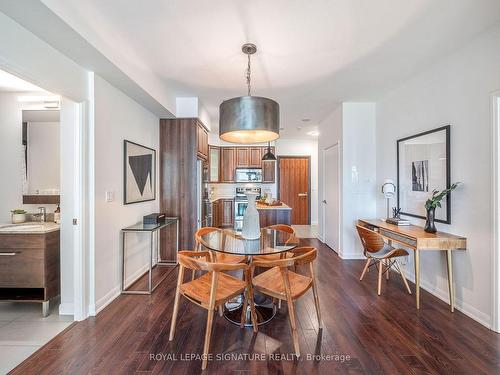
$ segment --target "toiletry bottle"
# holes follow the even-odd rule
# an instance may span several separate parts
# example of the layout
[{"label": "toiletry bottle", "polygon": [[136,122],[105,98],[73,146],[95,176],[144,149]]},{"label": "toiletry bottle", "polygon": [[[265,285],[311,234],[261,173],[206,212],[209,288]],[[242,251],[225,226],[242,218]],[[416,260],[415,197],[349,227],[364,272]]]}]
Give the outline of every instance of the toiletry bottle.
[{"label": "toiletry bottle", "polygon": [[60,224],[60,212],[61,212],[59,204],[58,205],[54,213],[54,222],[58,224]]}]

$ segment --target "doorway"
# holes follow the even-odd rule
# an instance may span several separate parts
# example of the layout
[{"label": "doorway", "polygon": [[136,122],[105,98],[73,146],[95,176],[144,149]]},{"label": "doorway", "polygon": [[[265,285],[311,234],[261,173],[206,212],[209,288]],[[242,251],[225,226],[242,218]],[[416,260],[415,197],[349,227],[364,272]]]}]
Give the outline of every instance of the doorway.
[{"label": "doorway", "polygon": [[310,177],[310,156],[278,156],[277,161],[278,173],[278,199],[292,208],[291,225],[310,225],[311,215],[311,195],[310,188],[311,184]]},{"label": "doorway", "polygon": [[323,197],[322,201],[323,209],[323,234],[325,242],[330,248],[337,252],[339,251],[340,245],[340,186],[339,184],[340,180],[339,176],[340,172],[339,153],[339,146],[338,143],[323,149]]}]

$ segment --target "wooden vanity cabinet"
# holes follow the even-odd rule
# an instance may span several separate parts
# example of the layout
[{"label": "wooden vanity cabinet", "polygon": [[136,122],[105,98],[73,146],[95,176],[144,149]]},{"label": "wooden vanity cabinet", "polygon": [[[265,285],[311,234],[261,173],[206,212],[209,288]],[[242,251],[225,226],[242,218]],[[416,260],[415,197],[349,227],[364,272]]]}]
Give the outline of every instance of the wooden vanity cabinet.
[{"label": "wooden vanity cabinet", "polygon": [[15,234],[0,234],[0,289],[0,300],[31,302],[46,302],[60,294],[60,230],[42,234],[19,233]]}]

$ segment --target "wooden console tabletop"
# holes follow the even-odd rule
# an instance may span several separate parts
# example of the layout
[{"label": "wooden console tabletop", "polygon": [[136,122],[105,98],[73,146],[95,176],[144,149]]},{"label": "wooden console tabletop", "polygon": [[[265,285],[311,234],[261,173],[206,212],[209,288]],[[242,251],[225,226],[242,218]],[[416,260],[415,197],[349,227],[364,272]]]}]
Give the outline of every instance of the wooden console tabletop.
[{"label": "wooden console tabletop", "polygon": [[450,298],[450,306],[452,313],[454,310],[453,270],[452,265],[452,250],[465,250],[467,243],[466,238],[444,232],[426,233],[422,227],[413,225],[405,226],[399,226],[387,223],[379,219],[360,219],[357,224],[378,233],[388,240],[390,244],[394,242],[407,248],[414,250],[415,277],[416,295],[416,302],[417,310],[420,306],[420,250],[429,251],[446,251],[448,275],[448,282]]}]

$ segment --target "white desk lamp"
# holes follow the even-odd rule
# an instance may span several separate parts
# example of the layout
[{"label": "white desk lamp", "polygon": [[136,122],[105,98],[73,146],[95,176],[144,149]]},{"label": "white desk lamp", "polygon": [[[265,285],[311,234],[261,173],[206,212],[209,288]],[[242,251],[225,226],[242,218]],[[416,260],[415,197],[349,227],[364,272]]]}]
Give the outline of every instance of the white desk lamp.
[{"label": "white desk lamp", "polygon": [[387,219],[390,218],[390,199],[394,197],[396,192],[396,186],[391,179],[385,179],[383,184],[382,187],[382,192],[385,197],[386,197],[387,205]]}]

